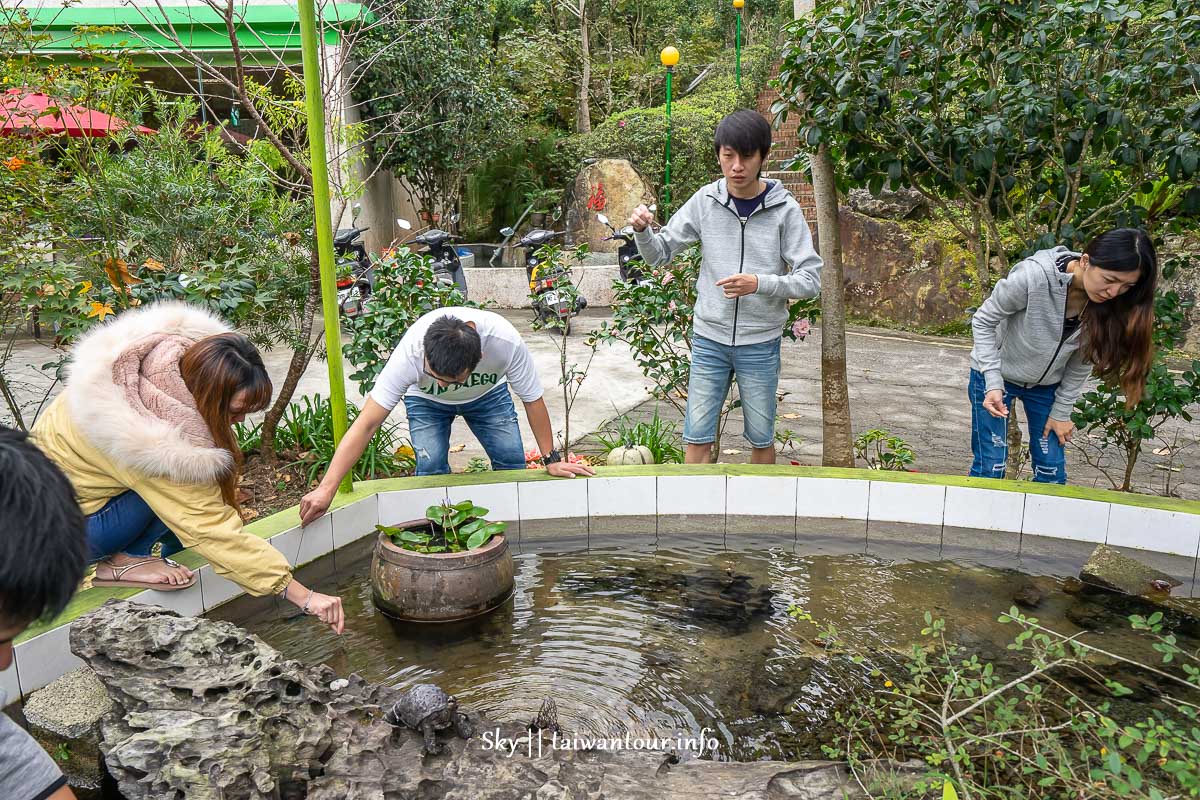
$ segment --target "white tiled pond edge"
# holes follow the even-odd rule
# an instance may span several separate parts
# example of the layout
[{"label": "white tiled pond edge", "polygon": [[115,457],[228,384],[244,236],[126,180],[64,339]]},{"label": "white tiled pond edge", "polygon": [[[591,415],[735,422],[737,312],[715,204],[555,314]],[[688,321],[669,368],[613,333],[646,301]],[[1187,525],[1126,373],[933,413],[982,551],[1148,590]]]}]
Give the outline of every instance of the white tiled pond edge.
[{"label": "white tiled pond edge", "polygon": [[[268,539],[297,567],[374,533],[376,523],[391,524],[424,516],[425,508],[446,498],[454,502],[469,498],[490,510],[489,518],[513,522],[568,518],[679,516],[770,517],[772,527],[787,518],[860,520],[1000,532],[1085,543],[1102,543],[1194,560],[1200,559],[1200,505],[1196,513],[1018,491],[900,481],[845,478],[712,474],[608,476],[571,480],[498,482],[381,491],[337,509],[307,528],[289,528]],[[0,674],[0,685],[12,700],[36,690],[81,664],[69,651],[70,622],[15,645],[15,667]],[[194,586],[179,592],[143,591],[130,599],[165,606],[186,615],[202,614],[242,594],[241,588],[204,565]]]}]

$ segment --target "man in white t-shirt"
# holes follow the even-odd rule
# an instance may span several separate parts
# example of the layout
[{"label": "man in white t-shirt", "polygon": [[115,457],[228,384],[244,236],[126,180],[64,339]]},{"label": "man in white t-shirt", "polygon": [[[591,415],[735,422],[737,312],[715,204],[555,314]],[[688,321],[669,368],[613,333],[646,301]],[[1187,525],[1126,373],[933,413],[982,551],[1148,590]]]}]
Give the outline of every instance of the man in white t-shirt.
[{"label": "man in white t-shirt", "polygon": [[325,513],[340,483],[393,408],[403,401],[407,414],[411,439],[417,460],[417,476],[449,473],[448,455],[451,425],[456,417],[463,417],[484,448],[495,470],[525,468],[525,452],[510,389],[522,400],[531,429],[545,458],[547,473],[561,478],[595,474],[587,465],[566,463],[553,445],[553,432],[538,374],[529,351],[516,329],[501,315],[481,309],[451,306],[425,314],[407,331],[385,365],[360,414],[340,444],[320,485],[302,499],[300,513],[304,525]]}]

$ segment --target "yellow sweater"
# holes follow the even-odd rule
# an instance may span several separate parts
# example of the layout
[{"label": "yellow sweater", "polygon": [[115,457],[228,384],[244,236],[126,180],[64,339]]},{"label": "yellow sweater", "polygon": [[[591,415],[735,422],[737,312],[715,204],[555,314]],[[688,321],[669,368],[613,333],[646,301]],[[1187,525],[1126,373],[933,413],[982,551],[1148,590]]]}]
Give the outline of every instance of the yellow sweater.
[{"label": "yellow sweater", "polygon": [[227,577],[251,594],[259,596],[282,592],[292,577],[288,560],[265,540],[244,531],[240,515],[222,499],[218,478],[229,458],[228,451],[192,447],[156,421],[138,417],[107,381],[115,353],[146,331],[176,330],[196,338],[228,328],[203,312],[176,304],[160,305],[123,314],[82,340],[73,351],[73,364],[64,394],[54,400],[39,418],[33,429],[35,443],[68,475],[84,514],[95,514],[111,499],[128,490],[136,492],[183,544],[208,560],[217,574]]}]

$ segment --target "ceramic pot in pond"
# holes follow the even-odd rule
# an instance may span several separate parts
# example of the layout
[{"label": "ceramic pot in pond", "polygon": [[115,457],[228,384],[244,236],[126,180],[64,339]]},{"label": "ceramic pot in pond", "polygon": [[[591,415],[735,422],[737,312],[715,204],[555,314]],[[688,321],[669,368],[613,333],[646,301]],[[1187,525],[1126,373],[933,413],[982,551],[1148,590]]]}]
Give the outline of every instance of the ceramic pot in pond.
[{"label": "ceramic pot in pond", "polygon": [[[513,593],[515,581],[514,565],[506,537],[502,534],[494,536],[483,546],[469,551],[424,554],[400,548],[382,531],[378,536],[371,564],[371,578],[374,603],[384,613],[401,620],[416,622],[443,622],[464,619],[484,614],[503,604]],[[402,523],[397,527],[408,530],[432,530],[431,520],[423,519]]]}]

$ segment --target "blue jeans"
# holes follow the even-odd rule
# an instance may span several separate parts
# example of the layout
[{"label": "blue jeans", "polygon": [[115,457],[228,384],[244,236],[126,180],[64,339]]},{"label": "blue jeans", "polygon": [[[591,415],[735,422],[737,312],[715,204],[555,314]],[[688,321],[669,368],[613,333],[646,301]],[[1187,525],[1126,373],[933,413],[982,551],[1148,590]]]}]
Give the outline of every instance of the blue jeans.
[{"label": "blue jeans", "polygon": [[715,441],[721,411],[735,374],[744,418],[744,436],[754,449],[773,446],[778,384],[781,361],[781,338],[752,345],[724,345],[697,335],[693,339],[683,439],[687,444],[708,444]]},{"label": "blue jeans", "polygon": [[87,533],[90,561],[95,562],[118,553],[124,553],[135,556],[150,556],[152,547],[159,541],[163,541],[162,556],[167,557],[184,549],[175,534],[162,523],[142,498],[130,490],[112,498],[101,510],[87,517]]},{"label": "blue jeans", "polygon": [[[1058,386],[1037,386],[1028,388],[1005,381],[1004,400],[1010,414],[1016,413],[1012,400],[1021,399],[1028,420],[1031,458],[1034,482],[1066,484],[1065,452],[1056,435],[1052,433],[1047,437],[1040,436],[1046,426]],[[1004,478],[1008,456],[1007,419],[994,417],[982,406],[986,393],[984,376],[976,370],[971,370],[968,390],[972,411],[972,442],[973,462],[969,475],[976,477]]]},{"label": "blue jeans", "polygon": [[420,396],[405,395],[404,400],[413,448],[417,458],[416,471],[418,476],[450,473],[448,456],[451,426],[457,416],[463,417],[484,448],[495,470],[525,469],[526,465],[524,448],[516,412],[507,383],[503,383],[475,400],[461,404],[440,403]]}]

